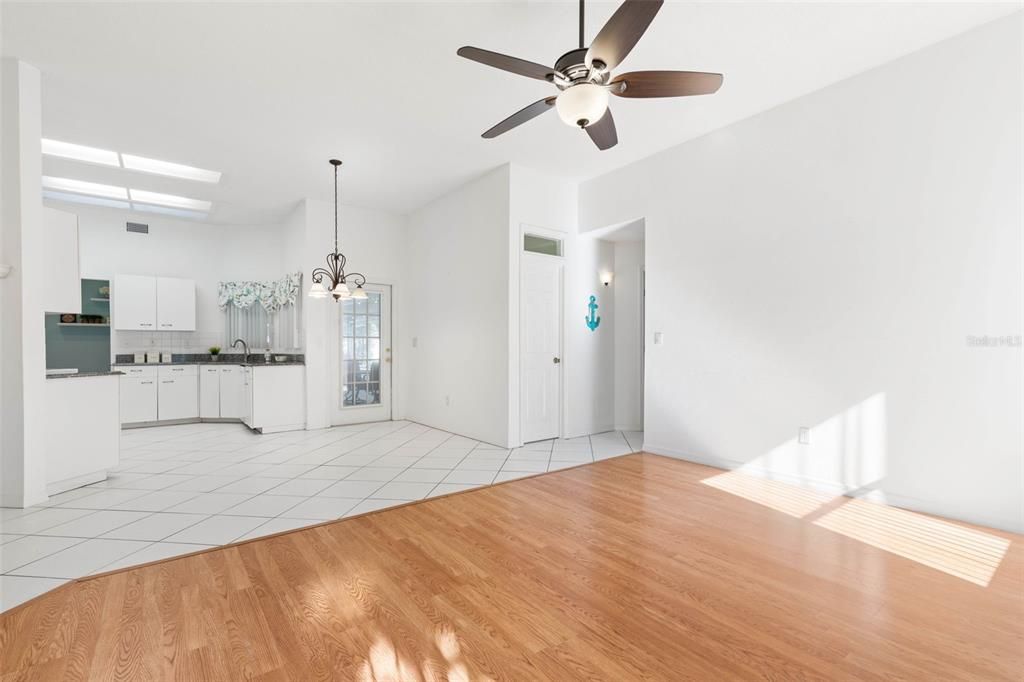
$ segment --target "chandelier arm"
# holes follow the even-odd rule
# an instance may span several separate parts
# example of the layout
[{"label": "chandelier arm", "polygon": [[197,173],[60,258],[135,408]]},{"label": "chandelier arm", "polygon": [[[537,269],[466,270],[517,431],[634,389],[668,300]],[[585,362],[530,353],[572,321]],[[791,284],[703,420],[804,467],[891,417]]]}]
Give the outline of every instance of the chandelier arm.
[{"label": "chandelier arm", "polygon": [[356,286],[362,287],[366,282],[366,277],[362,273],[354,272],[346,275],[346,279],[349,278],[359,278],[356,282]]},{"label": "chandelier arm", "polygon": [[322,283],[323,276],[327,276],[328,278],[333,280],[335,274],[330,271],[323,268],[318,267],[312,271],[311,279],[315,283]]}]

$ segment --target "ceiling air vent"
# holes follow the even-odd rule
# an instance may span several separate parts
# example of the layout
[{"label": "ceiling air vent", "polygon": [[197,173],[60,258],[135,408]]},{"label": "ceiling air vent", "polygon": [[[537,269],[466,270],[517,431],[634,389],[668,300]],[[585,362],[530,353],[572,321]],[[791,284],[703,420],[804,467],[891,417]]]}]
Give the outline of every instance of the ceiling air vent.
[{"label": "ceiling air vent", "polygon": [[133,222],[127,222],[127,231],[137,233],[144,234],[148,234],[149,230],[148,224],[137,223]]}]

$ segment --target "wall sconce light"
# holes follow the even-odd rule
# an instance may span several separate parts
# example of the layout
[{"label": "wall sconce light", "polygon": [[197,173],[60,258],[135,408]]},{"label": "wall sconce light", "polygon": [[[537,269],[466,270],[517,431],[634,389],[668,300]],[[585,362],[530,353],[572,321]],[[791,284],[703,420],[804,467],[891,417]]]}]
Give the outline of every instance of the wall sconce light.
[{"label": "wall sconce light", "polygon": [[609,286],[612,280],[612,272],[602,272],[600,276],[600,280],[605,287]]}]

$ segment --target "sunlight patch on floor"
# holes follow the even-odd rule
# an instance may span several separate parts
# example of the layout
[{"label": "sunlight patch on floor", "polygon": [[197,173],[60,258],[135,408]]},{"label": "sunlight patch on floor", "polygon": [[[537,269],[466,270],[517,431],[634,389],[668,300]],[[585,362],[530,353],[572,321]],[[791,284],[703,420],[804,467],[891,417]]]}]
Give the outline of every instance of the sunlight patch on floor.
[{"label": "sunlight patch on floor", "polygon": [[835,496],[768,479],[750,475],[737,471],[730,471],[700,481],[704,484],[743,498],[797,518],[802,518],[835,498]]},{"label": "sunlight patch on floor", "polygon": [[817,519],[813,524],[981,586],[987,586],[1009,548],[1010,542],[1003,538],[912,512],[856,499],[852,499]]}]

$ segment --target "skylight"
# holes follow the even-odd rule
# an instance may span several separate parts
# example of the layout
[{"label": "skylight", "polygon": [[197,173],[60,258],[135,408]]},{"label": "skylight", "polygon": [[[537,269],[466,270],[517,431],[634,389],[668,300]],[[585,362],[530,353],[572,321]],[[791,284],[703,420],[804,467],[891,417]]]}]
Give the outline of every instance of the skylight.
[{"label": "skylight", "polygon": [[44,190],[42,194],[44,198],[53,200],[97,206],[127,210],[130,206],[128,202],[111,199],[74,194],[50,190]]},{"label": "skylight", "polygon": [[135,189],[129,189],[132,202],[140,202],[174,208],[203,211],[208,211],[212,205],[211,201],[193,199],[185,197]]},{"label": "skylight", "polygon": [[118,152],[42,138],[41,142],[43,154],[114,167],[120,166]]},{"label": "skylight", "polygon": [[202,220],[207,217],[209,213],[203,212],[152,205],[132,203],[132,210],[171,216],[175,217]]},{"label": "skylight", "polygon": [[128,192],[127,188],[58,177],[42,176],[42,186],[50,189],[115,199],[128,200]]},{"label": "skylight", "polygon": [[42,154],[48,155],[142,172],[213,184],[219,183],[221,172],[209,170],[182,164],[107,150],[44,138],[41,140]]},{"label": "skylight", "polygon": [[208,170],[182,164],[126,154],[121,154],[123,168],[144,172],[209,183],[219,183],[221,172]]}]

